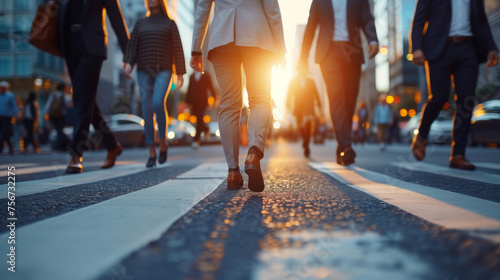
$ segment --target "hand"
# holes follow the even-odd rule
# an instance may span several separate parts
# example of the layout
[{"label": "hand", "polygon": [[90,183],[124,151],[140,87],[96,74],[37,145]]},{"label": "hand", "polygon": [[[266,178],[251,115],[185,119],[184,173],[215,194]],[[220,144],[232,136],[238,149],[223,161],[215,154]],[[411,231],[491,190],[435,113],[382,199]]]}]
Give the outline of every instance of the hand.
[{"label": "hand", "polygon": [[369,59],[371,59],[375,57],[378,53],[379,51],[379,47],[378,43],[371,43],[369,46],[368,52],[369,54]]},{"label": "hand", "polygon": [[133,69],[133,66],[129,63],[124,63],[123,68],[124,73],[127,79],[132,79],[132,77],[130,75]]},{"label": "hand", "polygon": [[425,56],[422,50],[417,50],[413,52],[413,56],[412,63],[419,66],[423,66],[425,64],[425,60],[426,60]]},{"label": "hand", "polygon": [[204,72],[203,65],[203,56],[201,55],[192,55],[190,63],[190,65],[194,70],[202,73]]},{"label": "hand", "polygon": [[177,89],[178,89],[182,87],[184,81],[183,79],[183,75],[177,75],[177,85],[176,83]]},{"label": "hand", "polygon": [[497,51],[490,51],[488,55],[488,60],[486,64],[486,67],[493,67],[497,65],[499,60],[498,53]]}]

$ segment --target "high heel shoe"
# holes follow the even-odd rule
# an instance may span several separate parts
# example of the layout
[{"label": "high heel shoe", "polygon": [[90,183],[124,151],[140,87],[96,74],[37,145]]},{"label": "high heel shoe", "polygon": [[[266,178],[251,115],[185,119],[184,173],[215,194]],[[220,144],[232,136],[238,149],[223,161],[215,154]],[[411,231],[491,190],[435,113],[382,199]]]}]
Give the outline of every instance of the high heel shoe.
[{"label": "high heel shoe", "polygon": [[152,168],[150,167],[156,166],[156,157],[149,157],[147,162],[146,165],[147,168]]},{"label": "high heel shoe", "polygon": [[167,161],[167,154],[168,148],[167,146],[167,150],[163,151],[160,151],[159,154],[159,164],[162,164]]}]

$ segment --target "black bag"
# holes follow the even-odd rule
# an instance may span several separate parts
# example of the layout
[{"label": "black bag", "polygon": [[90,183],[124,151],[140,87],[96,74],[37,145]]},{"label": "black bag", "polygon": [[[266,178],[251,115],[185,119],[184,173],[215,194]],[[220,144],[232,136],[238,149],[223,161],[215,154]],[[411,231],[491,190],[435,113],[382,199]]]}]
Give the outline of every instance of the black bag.
[{"label": "black bag", "polygon": [[64,97],[65,96],[62,96],[58,97],[54,97],[51,104],[49,108],[49,112],[48,113],[50,118],[60,118],[64,117],[65,108]]}]

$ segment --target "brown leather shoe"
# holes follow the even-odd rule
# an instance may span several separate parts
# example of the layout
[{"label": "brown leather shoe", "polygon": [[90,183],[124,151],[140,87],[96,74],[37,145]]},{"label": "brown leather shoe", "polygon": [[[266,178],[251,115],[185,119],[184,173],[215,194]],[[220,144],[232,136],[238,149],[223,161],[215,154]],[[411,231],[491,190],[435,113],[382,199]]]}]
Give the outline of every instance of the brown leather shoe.
[{"label": "brown leather shoe", "polygon": [[263,191],[265,186],[264,183],[260,166],[260,160],[256,154],[250,153],[247,157],[245,163],[245,172],[249,177],[248,184],[248,188],[252,191],[257,192],[261,192]]},{"label": "brown leather shoe", "polygon": [[474,165],[468,161],[466,159],[463,155],[456,155],[450,157],[450,161],[449,165],[452,169],[453,168],[468,170],[474,170],[476,169],[475,165]]},{"label": "brown leather shoe", "polygon": [[337,157],[337,163],[345,166],[355,163],[356,152],[351,148],[353,147],[346,147]]},{"label": "brown leather shoe", "polygon": [[420,139],[422,138],[418,137],[418,134],[415,134],[411,145],[411,149],[413,153],[413,154],[418,161],[422,161],[425,157],[426,153],[426,149],[427,141],[426,139]]},{"label": "brown leather shoe", "polygon": [[116,159],[122,153],[123,149],[123,147],[118,143],[114,149],[109,151],[108,150],[107,156],[105,161],[101,167],[103,169],[114,167]]},{"label": "brown leather shoe", "polygon": [[82,162],[82,157],[74,156],[72,156],[70,162],[67,167],[66,172],[66,173],[70,174],[81,173],[83,170],[83,166],[81,162]]},{"label": "brown leather shoe", "polygon": [[227,188],[231,190],[235,190],[239,189],[244,186],[243,185],[244,183],[243,178],[240,172],[241,171],[229,171],[227,178]]}]

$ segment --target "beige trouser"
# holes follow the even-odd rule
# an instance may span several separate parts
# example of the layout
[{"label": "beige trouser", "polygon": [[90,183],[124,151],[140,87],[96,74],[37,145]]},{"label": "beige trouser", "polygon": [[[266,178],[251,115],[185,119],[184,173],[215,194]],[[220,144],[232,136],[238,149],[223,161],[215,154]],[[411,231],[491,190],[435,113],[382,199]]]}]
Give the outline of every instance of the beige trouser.
[{"label": "beige trouser", "polygon": [[220,92],[219,128],[224,152],[229,168],[235,168],[239,166],[240,124],[240,120],[242,105],[242,95],[244,86],[242,76],[242,65],[245,72],[246,82],[246,88],[248,93],[250,114],[248,120],[248,129],[249,147],[256,146],[264,153],[272,112],[270,91],[271,89],[271,78],[273,58],[273,53],[254,47],[239,47],[232,43],[227,45],[216,48],[210,52],[210,60],[212,61]]}]

